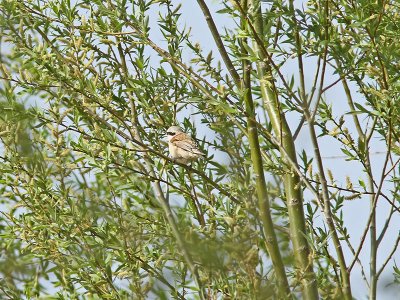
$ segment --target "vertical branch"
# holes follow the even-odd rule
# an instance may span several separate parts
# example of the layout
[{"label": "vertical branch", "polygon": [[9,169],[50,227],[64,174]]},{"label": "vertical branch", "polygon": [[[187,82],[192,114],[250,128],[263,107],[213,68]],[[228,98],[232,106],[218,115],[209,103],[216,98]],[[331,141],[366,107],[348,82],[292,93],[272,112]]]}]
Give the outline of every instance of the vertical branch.
[{"label": "vertical branch", "polygon": [[[388,148],[384,164],[382,170],[381,179],[378,187],[377,188],[377,193],[374,198],[371,194],[370,201],[370,223],[369,227],[370,231],[370,286],[369,300],[376,300],[378,278],[380,273],[377,270],[377,253],[379,245],[379,240],[377,239],[376,218],[376,209],[378,198],[384,183],[386,175],[385,176],[386,170],[390,157],[391,150],[390,150],[392,138],[392,133],[391,123],[389,124],[388,143]],[[366,156],[366,161],[365,165],[367,169],[368,179],[370,191],[374,193],[374,182],[370,157],[369,151]]]},{"label": "vertical branch", "polygon": [[206,222],[204,217],[204,213],[202,210],[201,204],[199,201],[196,191],[196,186],[194,182],[191,174],[189,170],[188,175],[190,182],[191,187],[188,187],[192,189],[193,195],[190,194],[190,199],[196,214],[197,219],[200,225],[200,226],[204,228],[206,226]]},{"label": "vertical branch", "polygon": [[[324,205],[323,211],[336,252],[341,275],[341,281],[340,285],[344,299],[352,300],[350,282],[350,276],[346,266],[346,264],[342,248],[334,223],[332,214],[328,187],[323,164],[318,142],[317,135],[314,126],[313,117],[310,112],[305,94],[304,74],[303,70],[302,49],[301,41],[296,21],[293,0],[289,0],[289,8],[292,15],[293,24],[300,78],[300,87],[302,104],[305,118],[308,124],[311,139],[314,150],[314,154],[318,168],[322,192],[322,197]],[[328,2],[325,0],[324,12],[325,38],[327,42],[329,37],[328,32]],[[327,55],[327,47],[326,45],[323,56],[323,67],[321,77],[320,91],[322,90],[324,80]],[[321,96],[321,93],[319,92],[317,102]]]},{"label": "vertical branch", "polygon": [[[359,140],[364,141],[364,149],[361,151],[365,151],[365,160],[364,167],[365,167],[368,180],[368,186],[371,193],[370,200],[370,204],[371,212],[369,221],[368,221],[366,230],[368,230],[368,225],[369,223],[370,236],[371,240],[370,267],[370,299],[374,299],[373,294],[376,298],[377,279],[379,278],[376,275],[376,262],[377,248],[380,242],[377,242],[376,227],[376,213],[375,215],[376,200],[374,196],[375,189],[372,174],[372,170],[370,158],[370,154],[368,144],[369,144],[369,140],[366,135],[363,131],[359,120],[357,115],[353,113],[353,119],[358,135]],[[355,108],[353,100],[350,89],[344,76],[343,75],[342,83],[348,102],[348,104],[351,110],[355,111]],[[337,59],[335,60],[339,70],[341,68],[340,61]],[[348,269],[348,273],[352,270],[353,262]],[[355,254],[355,258],[358,258],[358,254]]]},{"label": "vertical branch", "polygon": [[[264,173],[262,157],[258,137],[257,125],[255,119],[255,112],[251,89],[251,64],[248,59],[243,59],[242,63],[243,71],[242,88],[245,106],[246,111],[248,115],[247,122],[247,129],[250,147],[252,163],[256,177],[256,186],[259,210],[265,236],[266,247],[272,261],[277,278],[278,294],[280,298],[287,298],[290,294],[290,290],[277,239],[274,229],[272,220],[268,193]],[[241,39],[241,49],[245,57],[246,57],[248,53],[244,44],[247,43],[246,39]],[[242,6],[247,8],[247,0],[242,0]],[[242,19],[242,26],[245,27],[247,22]]]},{"label": "vertical branch", "polygon": [[236,71],[234,66],[228,54],[221,38],[221,36],[218,31],[216,25],[208,8],[207,5],[204,0],[197,0],[198,3],[203,13],[208,25],[214,39],[217,47],[224,62],[227,68],[237,87],[240,87],[241,82],[240,81],[240,77]]},{"label": "vertical branch", "polygon": [[[340,62],[338,58],[334,59],[336,60],[337,69],[335,69],[339,71],[339,76],[343,79],[341,79],[343,87],[344,90],[347,98],[348,104],[350,108],[351,111],[356,111],[356,110],[351,93],[351,92],[344,74],[340,71],[342,67]],[[362,130],[362,128],[358,117],[357,114],[352,114],[353,120],[358,134],[360,139],[365,139],[365,136]],[[368,148],[365,149],[368,151]]]},{"label": "vertical branch", "polygon": [[[292,169],[288,167],[284,176],[284,184],[287,201],[288,211],[290,223],[290,234],[293,245],[296,264],[298,270],[301,278],[304,299],[318,299],[318,291],[316,279],[313,269],[313,261],[310,252],[310,248],[308,244],[303,205],[303,198],[301,190],[301,183],[299,175],[294,173]],[[260,0],[252,0],[255,33],[257,36],[255,46],[257,52],[259,56],[257,67],[257,71],[260,82],[262,97],[274,131],[280,141],[284,154],[281,149],[282,158],[288,155],[290,161],[297,165],[297,161],[294,141],[291,132],[281,108],[278,98],[276,88],[273,80],[271,68],[265,63],[271,61],[265,56],[264,49],[260,49],[265,46],[259,43],[261,39],[258,37],[263,37],[263,23]]]},{"label": "vertical branch", "polygon": [[[377,274],[377,252],[379,244],[377,241],[376,222],[376,202],[371,196],[370,203],[372,217],[370,225],[370,246],[371,250],[370,255],[370,290],[369,299],[376,300],[378,275]],[[382,90],[389,90],[388,77],[387,70],[382,60],[382,58],[377,45],[375,41],[375,37],[369,31],[368,27],[366,27],[366,31],[367,31],[373,46],[376,51],[376,56],[377,56],[381,71],[381,76],[382,82],[380,83]],[[372,170],[369,153],[368,154],[366,160],[366,166],[368,167],[369,185],[372,192],[374,188],[373,184]],[[391,125],[392,111],[392,107],[389,110],[389,141],[388,146],[390,150],[391,144],[391,137],[392,129]],[[387,162],[385,162],[384,170],[385,170]],[[377,31],[378,24],[376,29]]]}]

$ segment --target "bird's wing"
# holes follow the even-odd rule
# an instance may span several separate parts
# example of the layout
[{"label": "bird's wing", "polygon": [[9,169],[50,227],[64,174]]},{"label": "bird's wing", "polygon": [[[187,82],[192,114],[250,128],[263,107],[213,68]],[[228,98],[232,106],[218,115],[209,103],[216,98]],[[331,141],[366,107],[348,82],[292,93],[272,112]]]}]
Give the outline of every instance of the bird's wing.
[{"label": "bird's wing", "polygon": [[184,133],[179,133],[181,134],[176,135],[171,141],[175,146],[189,152],[199,155],[206,155],[198,149],[198,147],[193,139],[191,139],[188,135]]},{"label": "bird's wing", "polygon": [[196,145],[193,141],[175,141],[173,144],[179,148],[180,148],[188,152],[199,155],[206,155],[198,149]]}]

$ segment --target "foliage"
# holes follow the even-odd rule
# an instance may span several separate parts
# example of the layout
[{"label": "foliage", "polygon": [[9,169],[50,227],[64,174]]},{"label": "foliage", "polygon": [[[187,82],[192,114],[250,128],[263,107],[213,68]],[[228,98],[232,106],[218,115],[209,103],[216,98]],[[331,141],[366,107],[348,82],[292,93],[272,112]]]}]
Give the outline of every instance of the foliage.
[{"label": "foliage", "polygon": [[[185,6],[171,0],[53,1],[26,1],[2,0],[0,6],[1,51],[0,84],[0,155],[1,225],[0,294],[11,299],[46,297],[58,299],[195,299],[264,299],[268,298],[351,299],[350,273],[360,272],[367,282],[370,299],[376,299],[378,280],[397,249],[400,238],[395,239],[382,264],[378,264],[378,249],[399,213],[399,142],[400,131],[399,72],[400,50],[395,43],[400,37],[400,8],[396,1],[309,1],[300,9],[291,1],[224,1],[207,7],[206,1],[197,1],[216,45],[214,52],[207,53],[191,33],[190,15]],[[169,157],[164,139],[165,129],[176,122],[198,139],[198,143],[208,157],[190,166],[174,163]],[[360,178],[338,178],[324,165],[322,143],[338,146],[345,156],[342,160],[355,162],[360,171]],[[370,215],[359,225],[364,230],[361,237],[351,237],[343,212],[353,198],[370,204]],[[384,163],[375,165],[371,151],[376,139],[385,152]],[[234,21],[232,26],[221,29],[209,9]],[[304,151],[298,137],[301,130],[305,131],[315,153]],[[389,211],[382,215],[376,214],[378,202],[389,203]],[[344,99],[329,96],[330,90],[343,91]],[[364,252],[370,253],[369,265],[359,261]],[[394,266],[394,282],[398,282],[398,268]]]}]

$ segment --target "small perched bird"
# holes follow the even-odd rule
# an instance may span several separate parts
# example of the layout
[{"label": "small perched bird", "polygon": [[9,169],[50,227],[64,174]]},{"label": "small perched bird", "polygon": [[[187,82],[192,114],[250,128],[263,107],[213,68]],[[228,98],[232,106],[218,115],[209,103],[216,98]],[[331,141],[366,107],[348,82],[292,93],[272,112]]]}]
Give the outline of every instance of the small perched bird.
[{"label": "small perched bird", "polygon": [[169,149],[170,155],[176,162],[186,164],[196,160],[201,157],[206,155],[201,151],[199,149],[196,143],[190,136],[183,132],[181,128],[177,126],[172,126],[167,130]]}]

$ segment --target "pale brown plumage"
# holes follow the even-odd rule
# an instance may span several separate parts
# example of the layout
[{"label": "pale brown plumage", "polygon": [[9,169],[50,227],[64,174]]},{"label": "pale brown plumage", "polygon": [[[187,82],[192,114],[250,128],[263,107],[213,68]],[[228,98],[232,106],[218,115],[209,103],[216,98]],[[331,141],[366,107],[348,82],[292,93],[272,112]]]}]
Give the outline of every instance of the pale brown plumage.
[{"label": "pale brown plumage", "polygon": [[180,163],[187,164],[198,159],[206,154],[199,150],[196,143],[190,136],[183,132],[181,128],[177,126],[171,126],[167,131],[168,138],[169,150],[171,157],[176,161]]}]

